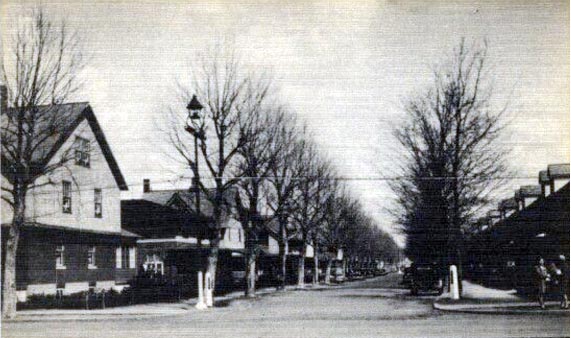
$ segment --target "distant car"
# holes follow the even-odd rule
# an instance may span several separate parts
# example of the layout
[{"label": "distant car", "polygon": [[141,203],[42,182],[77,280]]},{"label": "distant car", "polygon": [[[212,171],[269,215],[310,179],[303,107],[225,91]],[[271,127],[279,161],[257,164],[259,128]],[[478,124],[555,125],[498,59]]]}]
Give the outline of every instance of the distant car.
[{"label": "distant car", "polygon": [[334,261],[331,268],[331,277],[332,281],[339,283],[343,283],[345,281],[345,277],[343,269],[343,266],[341,261]]},{"label": "distant car", "polygon": [[417,295],[421,292],[427,292],[436,291],[440,296],[443,292],[444,288],[443,278],[444,276],[441,269],[434,263],[422,263],[420,264],[414,264],[410,267],[411,271],[410,289],[412,295]]},{"label": "distant car", "polygon": [[407,287],[411,285],[412,279],[412,269],[411,267],[407,267],[405,268],[404,269],[404,273],[403,275],[401,284],[407,286]]}]

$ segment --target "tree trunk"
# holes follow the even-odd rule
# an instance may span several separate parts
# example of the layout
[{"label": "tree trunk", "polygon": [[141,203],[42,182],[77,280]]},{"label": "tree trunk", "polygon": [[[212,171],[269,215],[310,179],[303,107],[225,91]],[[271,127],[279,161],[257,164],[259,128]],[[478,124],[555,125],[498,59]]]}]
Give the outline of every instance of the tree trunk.
[{"label": "tree trunk", "polygon": [[304,241],[300,250],[300,258],[298,262],[298,282],[297,284],[299,288],[304,288],[305,280],[305,265],[306,245]]},{"label": "tree trunk", "polygon": [[463,259],[462,255],[461,248],[457,248],[457,263],[458,283],[460,299],[461,297],[462,299],[463,282],[462,283],[463,273]]},{"label": "tree trunk", "polygon": [[5,262],[3,274],[2,317],[6,319],[12,319],[16,317],[16,306],[17,302],[16,283],[16,259],[20,230],[24,223],[25,217],[25,193],[20,191],[15,193],[14,213],[12,223],[9,230],[6,242]]},{"label": "tree trunk", "polygon": [[213,295],[215,294],[216,284],[216,280],[217,266],[219,253],[220,233],[216,232],[215,236],[210,242],[210,248],[208,257],[207,268],[207,273],[211,273],[210,274],[212,281],[213,291]]},{"label": "tree trunk", "polygon": [[333,260],[330,258],[328,258],[327,263],[325,278],[325,284],[329,285],[330,283],[331,285],[331,274],[332,264]]},{"label": "tree trunk", "polygon": [[319,267],[318,248],[316,244],[314,246],[314,266],[313,281],[313,285],[318,285],[319,283]]},{"label": "tree trunk", "polygon": [[253,248],[247,248],[246,267],[246,275],[247,285],[245,293],[246,297],[255,297],[256,289],[256,256]]},{"label": "tree trunk", "polygon": [[279,282],[278,289],[285,289],[287,282],[287,255],[289,248],[289,246],[287,238],[282,238],[282,242],[280,246],[280,251],[281,273],[280,271],[281,275]]}]

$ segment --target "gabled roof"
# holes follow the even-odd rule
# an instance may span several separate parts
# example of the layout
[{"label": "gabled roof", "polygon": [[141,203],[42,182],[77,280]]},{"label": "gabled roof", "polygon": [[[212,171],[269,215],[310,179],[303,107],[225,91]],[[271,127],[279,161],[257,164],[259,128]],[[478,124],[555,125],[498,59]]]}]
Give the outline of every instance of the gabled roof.
[{"label": "gabled roof", "polygon": [[571,178],[570,177],[570,166],[569,162],[564,164],[552,164],[548,165],[548,174],[551,179]]},{"label": "gabled roof", "polygon": [[[144,193],[140,199],[175,208],[186,212],[195,213],[195,193],[184,189],[175,189],[171,190],[154,190]],[[211,201],[205,196],[204,192],[200,191],[200,209],[202,215],[209,217],[213,215],[213,206]],[[228,189],[225,193],[225,201],[228,206],[234,206],[235,202],[233,196],[235,189]]]},{"label": "gabled roof", "polygon": [[173,238],[178,235],[194,237],[206,238],[209,230],[208,226],[201,221],[180,210],[172,208],[168,206],[150,201],[141,199],[134,200],[121,200],[121,222],[123,228],[147,238]]},{"label": "gabled roof", "polygon": [[[38,123],[49,124],[53,129],[33,154],[33,160],[38,162],[39,165],[46,165],[53,157],[68,139],[83,120],[87,120],[89,125],[92,130],[104,156],[109,166],[118,186],[122,190],[128,190],[127,185],[114,157],[104,134],[91,107],[88,102],[80,102],[76,103],[72,103],[52,105],[44,105],[35,107],[38,111],[37,116],[41,117]],[[17,113],[17,109],[10,107],[2,117],[2,125],[9,123],[9,117]]]},{"label": "gabled roof", "polygon": [[541,189],[541,185],[526,185],[520,187],[520,196],[521,198],[530,197],[538,197],[542,195]]},{"label": "gabled roof", "polygon": [[517,233],[520,237],[525,233],[530,233],[544,231],[549,229],[557,231],[567,231],[566,239],[568,238],[569,224],[569,196],[570,186],[568,182],[567,184],[555,192],[549,195],[545,198],[538,199],[521,211],[513,214],[500,223],[495,229],[496,235],[507,233]]}]

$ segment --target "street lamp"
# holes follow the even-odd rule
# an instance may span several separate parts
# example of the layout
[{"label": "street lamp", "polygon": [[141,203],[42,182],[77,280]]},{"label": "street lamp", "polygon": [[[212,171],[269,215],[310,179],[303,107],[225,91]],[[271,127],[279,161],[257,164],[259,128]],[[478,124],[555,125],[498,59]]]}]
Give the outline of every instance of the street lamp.
[{"label": "street lamp", "polygon": [[190,120],[196,120],[200,119],[199,112],[204,108],[197,98],[194,94],[192,98],[187,107],[188,113],[187,124],[185,130],[191,134],[194,138],[195,157],[194,170],[194,176],[192,182],[192,189],[195,193],[195,203],[197,215],[200,215],[200,198],[199,177],[198,154],[198,139],[204,140],[205,138],[203,132],[194,128]]}]

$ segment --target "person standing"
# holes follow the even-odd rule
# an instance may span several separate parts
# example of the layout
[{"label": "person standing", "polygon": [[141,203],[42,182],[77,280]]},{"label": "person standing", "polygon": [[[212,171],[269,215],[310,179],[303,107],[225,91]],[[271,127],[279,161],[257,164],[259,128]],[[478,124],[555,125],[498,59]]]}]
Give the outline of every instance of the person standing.
[{"label": "person standing", "polygon": [[537,286],[538,297],[538,301],[541,309],[545,309],[545,296],[547,284],[550,280],[550,276],[545,265],[544,259],[540,256],[538,259],[538,265],[535,266],[535,274]]},{"label": "person standing", "polygon": [[564,255],[560,255],[559,258],[560,259],[559,270],[560,274],[558,275],[559,283],[559,288],[561,302],[559,306],[563,309],[569,309],[569,268],[568,264]]}]

